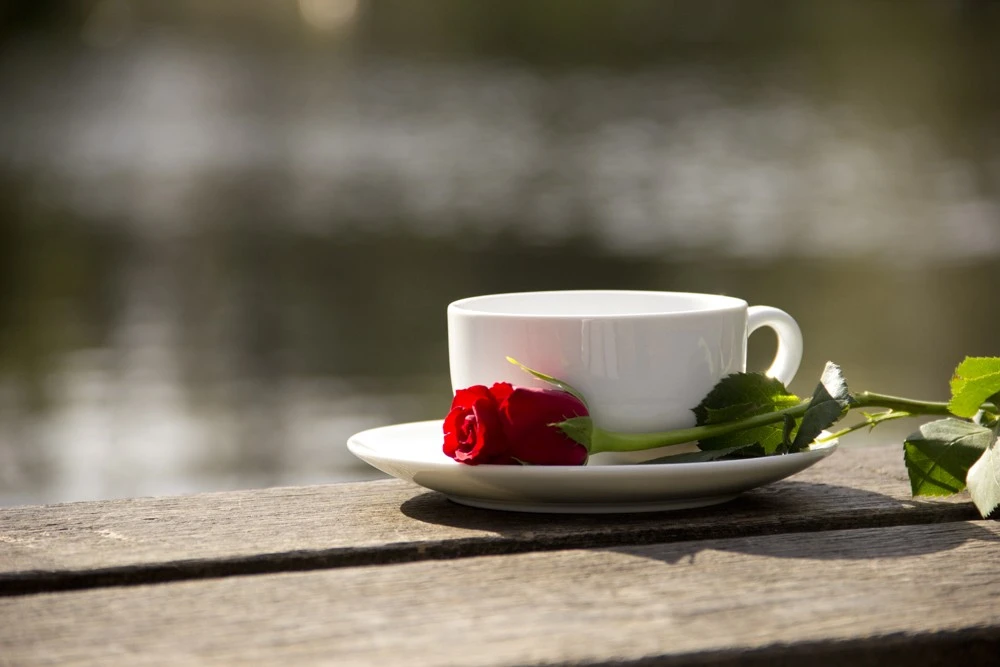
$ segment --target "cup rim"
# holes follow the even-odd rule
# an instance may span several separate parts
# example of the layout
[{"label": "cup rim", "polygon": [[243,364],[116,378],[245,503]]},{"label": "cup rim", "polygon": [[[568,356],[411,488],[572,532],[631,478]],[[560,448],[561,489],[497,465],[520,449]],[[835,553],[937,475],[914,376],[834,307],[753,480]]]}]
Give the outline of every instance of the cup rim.
[{"label": "cup rim", "polygon": [[[464,315],[503,318],[558,319],[622,319],[626,318],[671,317],[700,314],[730,312],[748,308],[748,304],[745,300],[725,295],[693,292],[646,290],[585,289],[581,290],[547,290],[485,294],[467,297],[451,302],[447,309],[449,314],[453,313]],[[701,299],[706,302],[706,306],[679,310],[657,310],[653,309],[624,313],[591,313],[581,312],[564,314],[556,313],[521,312],[502,312],[476,307],[477,303],[489,300],[502,300],[510,298],[557,294],[632,295],[669,295]]]}]

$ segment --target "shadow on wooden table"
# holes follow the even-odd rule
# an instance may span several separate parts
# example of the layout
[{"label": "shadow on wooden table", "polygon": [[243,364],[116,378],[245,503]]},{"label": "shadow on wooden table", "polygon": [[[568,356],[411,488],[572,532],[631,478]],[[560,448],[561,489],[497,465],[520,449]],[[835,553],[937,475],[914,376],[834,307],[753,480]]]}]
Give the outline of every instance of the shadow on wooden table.
[{"label": "shadow on wooden table", "polygon": [[[619,548],[640,556],[638,546],[670,543],[668,547],[641,555],[676,562],[705,549],[734,550],[781,558],[845,559],[892,558],[952,549],[970,540],[998,540],[992,533],[968,521],[980,518],[969,502],[897,498],[871,491],[827,484],[785,481],[747,493],[725,504],[690,510],[626,514],[536,514],[478,509],[456,504],[441,494],[427,491],[401,504],[401,513],[420,522],[494,533],[511,539],[511,551],[523,551],[526,543],[532,543],[530,550],[577,548]],[[927,525],[931,527],[947,523],[950,529],[923,543],[901,535],[899,542],[865,540],[864,529]],[[776,543],[765,536],[819,533],[825,530],[835,537],[821,552],[807,545],[809,538]]]},{"label": "shadow on wooden table", "polygon": [[910,526],[885,527],[877,530],[879,539],[873,539],[873,529],[829,531],[818,533],[794,533],[781,540],[770,539],[766,536],[696,542],[684,542],[667,545],[653,545],[642,547],[611,547],[604,551],[622,553],[672,564],[686,560],[693,562],[698,553],[708,550],[773,558],[820,560],[877,560],[912,557],[954,550],[970,542],[985,542],[1000,543],[1000,537],[978,525],[966,521],[916,527]]}]

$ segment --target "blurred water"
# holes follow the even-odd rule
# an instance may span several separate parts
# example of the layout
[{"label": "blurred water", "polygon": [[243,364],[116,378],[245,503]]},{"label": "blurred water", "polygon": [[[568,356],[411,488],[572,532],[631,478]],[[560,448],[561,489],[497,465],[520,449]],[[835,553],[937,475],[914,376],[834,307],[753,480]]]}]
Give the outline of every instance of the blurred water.
[{"label": "blurred water", "polygon": [[[995,66],[1000,15],[989,2],[769,3],[766,15],[756,3],[595,3],[588,14],[564,3],[512,3],[500,9],[437,1],[417,15],[406,2],[231,3],[219,1],[165,8],[150,2],[82,2],[79,22],[64,25],[43,17],[9,22],[0,54],[0,504],[43,502],[346,480],[375,476],[343,450],[348,434],[369,426],[442,416],[449,403],[444,308],[450,300],[471,294],[528,289],[607,287],[721,292],[784,308],[801,320],[807,354],[793,390],[808,394],[826,359],[839,361],[855,388],[945,399],[950,370],[965,354],[998,354],[997,315],[988,307],[1000,270],[1000,84]],[[766,337],[751,344],[751,367],[762,367],[774,348]],[[898,439],[913,426],[894,422],[869,437]]]}]

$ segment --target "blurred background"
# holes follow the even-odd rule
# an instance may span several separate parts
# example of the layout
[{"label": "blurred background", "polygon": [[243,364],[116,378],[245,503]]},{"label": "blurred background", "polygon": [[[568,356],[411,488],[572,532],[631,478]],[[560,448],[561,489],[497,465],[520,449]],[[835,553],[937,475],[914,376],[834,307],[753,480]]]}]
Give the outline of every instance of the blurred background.
[{"label": "blurred background", "polygon": [[[966,355],[999,355],[1000,190],[1000,3],[983,0],[483,0],[9,0],[0,3],[0,504],[36,503],[341,481],[377,477],[343,448],[347,436],[367,427],[443,416],[450,402],[444,311],[449,300],[480,293],[557,288],[628,288],[719,292],[789,310],[803,325],[807,351],[793,391],[809,394],[827,358],[840,362],[853,388],[945,400],[951,369]],[[896,422],[849,439],[856,443],[901,439],[915,424]],[[772,333],[751,339],[750,368],[762,368],[774,350]]]}]

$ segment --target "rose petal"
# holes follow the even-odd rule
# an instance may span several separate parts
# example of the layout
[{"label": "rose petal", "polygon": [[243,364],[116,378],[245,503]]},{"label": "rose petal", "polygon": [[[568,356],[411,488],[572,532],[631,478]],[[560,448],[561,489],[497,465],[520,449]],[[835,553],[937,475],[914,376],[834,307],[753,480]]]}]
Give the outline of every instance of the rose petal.
[{"label": "rose petal", "polygon": [[460,446],[460,440],[463,429],[463,424],[468,415],[471,415],[471,409],[464,407],[458,406],[452,408],[444,420],[443,429],[444,438],[443,449],[444,453],[448,456],[454,458],[457,451]]},{"label": "rose petal", "polygon": [[494,400],[498,406],[500,401],[496,401],[488,388],[482,385],[477,385],[462,389],[458,389],[456,392],[452,402],[452,408],[459,407],[471,408],[474,403],[478,400],[484,399]]},{"label": "rose petal", "polygon": [[527,463],[542,465],[580,465],[586,462],[588,454],[585,446],[572,440],[552,425],[569,418],[589,415],[586,407],[580,400],[568,393],[559,391],[516,388],[500,406],[500,411],[504,419],[504,428],[511,454],[517,459]]},{"label": "rose petal", "polygon": [[[515,463],[511,457],[497,402],[485,387],[475,387],[456,392],[456,404],[446,417],[443,428],[445,437],[443,448],[445,454],[462,463],[473,465],[488,463]],[[469,405],[461,405],[467,401],[471,401]]]},{"label": "rose petal", "polygon": [[496,401],[498,406],[508,399],[508,397],[513,393],[514,387],[509,383],[503,382],[493,384],[489,389],[489,392]]}]

